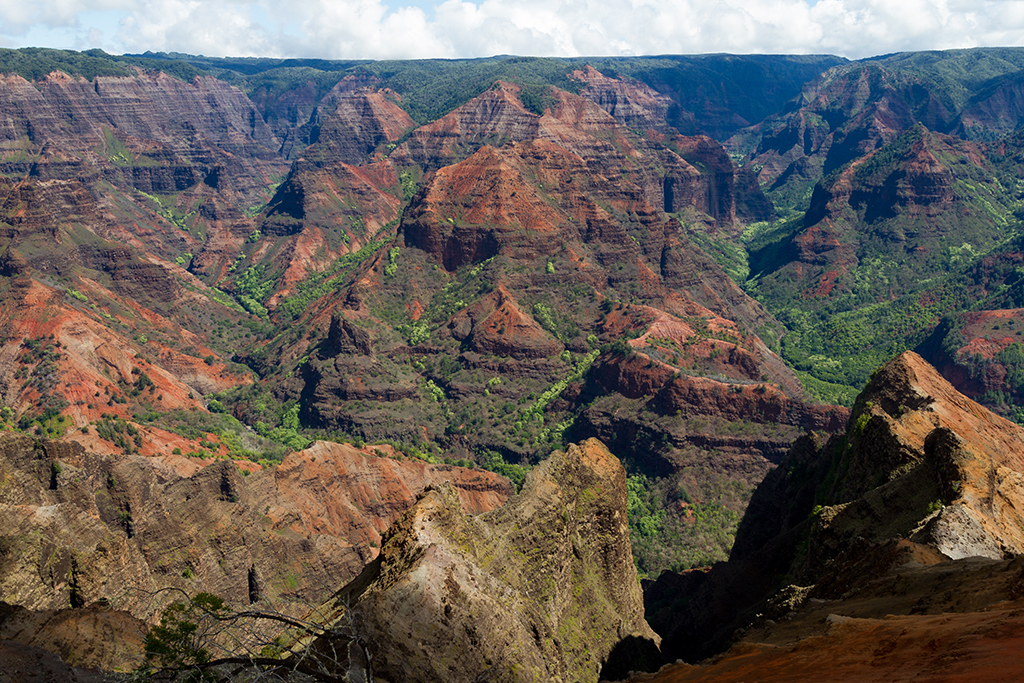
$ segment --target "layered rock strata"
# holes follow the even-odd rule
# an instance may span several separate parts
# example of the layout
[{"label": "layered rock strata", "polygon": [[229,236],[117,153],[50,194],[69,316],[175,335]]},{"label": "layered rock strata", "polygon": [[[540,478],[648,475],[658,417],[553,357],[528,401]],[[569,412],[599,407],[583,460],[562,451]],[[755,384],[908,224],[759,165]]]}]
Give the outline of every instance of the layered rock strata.
[{"label": "layered rock strata", "polygon": [[377,553],[383,531],[414,502],[416,494],[426,485],[450,482],[468,511],[478,513],[497,507],[512,491],[507,481],[492,473],[402,459],[386,446],[362,452],[349,445],[322,443],[287,457],[279,466],[250,474],[226,459],[210,464],[177,456],[161,458],[98,455],[72,445],[6,433],[0,441],[0,480],[6,482],[0,494],[0,596],[32,610],[85,606],[100,600],[143,619],[151,618],[171,597],[156,592],[172,586],[191,594],[204,591],[219,595],[235,606],[250,604],[287,611],[301,611],[356,575]]}]

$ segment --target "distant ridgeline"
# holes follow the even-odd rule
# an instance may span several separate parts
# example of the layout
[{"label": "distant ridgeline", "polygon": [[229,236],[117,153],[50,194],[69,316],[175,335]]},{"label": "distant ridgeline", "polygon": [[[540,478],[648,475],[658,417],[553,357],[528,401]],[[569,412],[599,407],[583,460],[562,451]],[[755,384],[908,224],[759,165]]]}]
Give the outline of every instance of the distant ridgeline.
[{"label": "distant ridgeline", "polygon": [[407,111],[417,123],[431,122],[487,90],[499,79],[522,84],[535,99],[550,85],[577,93],[584,85],[568,74],[589,65],[611,78],[633,78],[677,99],[680,105],[671,124],[686,134],[700,130],[719,138],[746,124],[758,122],[776,111],[800,92],[801,85],[827,68],[847,61],[834,56],[716,55],[647,57],[545,58],[505,56],[458,60],[415,60],[393,61],[249,58],[214,58],[176,53],[148,52],[143,54],[111,55],[97,49],[80,52],[42,48],[0,49],[0,73],[16,73],[29,80],[38,80],[55,70],[87,78],[127,75],[129,66],[159,70],[188,82],[198,75],[211,75],[239,87],[250,96],[259,90],[271,97],[310,86],[315,88],[314,100],[319,100],[345,76],[376,79],[377,87],[392,89],[403,97]]}]

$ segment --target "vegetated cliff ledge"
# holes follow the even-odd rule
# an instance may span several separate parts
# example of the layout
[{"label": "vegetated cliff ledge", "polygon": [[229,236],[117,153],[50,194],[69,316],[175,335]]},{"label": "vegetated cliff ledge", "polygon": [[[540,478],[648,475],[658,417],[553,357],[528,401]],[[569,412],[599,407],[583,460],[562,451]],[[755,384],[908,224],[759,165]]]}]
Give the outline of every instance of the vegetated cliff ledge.
[{"label": "vegetated cliff ledge", "polygon": [[657,638],[644,620],[641,594],[631,553],[626,523],[626,474],[618,460],[595,438],[556,452],[529,474],[522,493],[493,511],[474,517],[461,513],[455,490],[449,486],[429,489],[384,536],[381,553],[360,576],[317,611],[349,622],[371,654],[374,680],[391,683],[497,681],[596,682],[602,673],[618,677],[634,666],[638,656],[657,657]]},{"label": "vegetated cliff ledge", "polygon": [[0,599],[34,610],[54,610],[103,602],[142,619],[150,619],[170,597],[154,598],[156,590],[174,586],[190,594],[204,591],[220,595],[230,603],[300,613],[355,576],[378,551],[376,546],[387,526],[413,504],[416,494],[427,485],[450,481],[466,510],[476,514],[496,507],[514,491],[509,482],[493,473],[403,459],[386,446],[376,447],[382,458],[348,445],[321,442],[285,458],[283,464],[246,476],[232,461],[218,460],[204,467],[185,457],[106,456],[85,451],[81,446],[7,433],[0,435]]},{"label": "vegetated cliff ledge", "polygon": [[[915,353],[906,352],[879,370],[856,402],[847,432],[824,443],[806,437],[796,444],[788,460],[767,476],[755,493],[739,529],[730,560],[705,574],[664,575],[647,592],[648,615],[663,637],[666,656],[700,660],[736,640],[788,646],[786,650],[739,644],[721,659],[698,668],[670,667],[657,677],[638,679],[663,681],[736,680],[753,666],[765,666],[763,680],[806,680],[792,672],[822,670],[827,659],[851,672],[844,680],[887,680],[885,671],[931,672],[936,680],[982,680],[967,667],[921,651],[921,641],[961,648],[966,663],[991,654],[1005,667],[1019,648],[1022,566],[1014,557],[1024,551],[1024,498],[1024,430],[988,411],[959,393]],[[966,642],[948,623],[974,629],[981,638]],[[900,615],[898,625],[878,620],[886,615]],[[929,615],[956,611],[944,622]]]}]

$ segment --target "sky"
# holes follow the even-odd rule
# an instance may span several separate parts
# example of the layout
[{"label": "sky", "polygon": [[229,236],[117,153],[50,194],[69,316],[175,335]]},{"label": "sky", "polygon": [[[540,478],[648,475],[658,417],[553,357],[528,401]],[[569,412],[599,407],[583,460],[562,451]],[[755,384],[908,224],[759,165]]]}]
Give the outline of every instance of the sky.
[{"label": "sky", "polygon": [[472,58],[506,54],[537,56],[602,56],[711,53],[830,53],[853,59],[900,51],[1024,45],[1024,0],[477,0],[288,0],[284,2],[265,0],[0,0],[0,47],[47,47],[80,50],[99,48],[113,54],[169,51],[216,56],[296,57],[338,59]]}]

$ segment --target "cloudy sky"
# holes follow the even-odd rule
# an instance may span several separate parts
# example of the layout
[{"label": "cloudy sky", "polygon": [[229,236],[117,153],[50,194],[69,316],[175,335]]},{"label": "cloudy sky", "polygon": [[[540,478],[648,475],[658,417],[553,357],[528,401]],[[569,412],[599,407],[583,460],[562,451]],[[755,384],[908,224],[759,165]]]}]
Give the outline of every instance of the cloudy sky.
[{"label": "cloudy sky", "polygon": [[722,52],[745,53],[828,53],[857,58],[904,50],[1024,45],[1024,0],[591,0],[291,0],[287,2],[264,0],[0,0],[0,47],[42,46],[81,50],[96,47],[111,52],[175,51],[212,56],[250,56],[388,59],[477,57],[505,54],[548,56],[592,56]]}]

